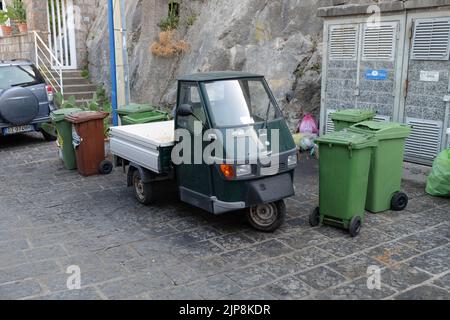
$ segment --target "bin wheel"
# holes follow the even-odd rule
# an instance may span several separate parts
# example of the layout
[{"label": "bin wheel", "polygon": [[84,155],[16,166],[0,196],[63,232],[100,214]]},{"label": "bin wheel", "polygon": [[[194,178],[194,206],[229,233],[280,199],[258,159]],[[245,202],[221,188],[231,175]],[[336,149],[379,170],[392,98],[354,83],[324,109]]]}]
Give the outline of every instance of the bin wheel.
[{"label": "bin wheel", "polygon": [[263,204],[251,207],[247,212],[247,219],[252,227],[258,231],[267,232],[274,232],[281,226],[285,219],[286,213],[286,207],[284,202],[285,201],[281,200],[279,201],[267,204]]},{"label": "bin wheel", "polygon": [[392,198],[391,203],[391,209],[394,211],[401,211],[405,210],[408,204],[409,200],[408,196],[404,193],[400,192],[396,192]]},{"label": "bin wheel", "polygon": [[43,130],[41,130],[41,132],[45,140],[50,142],[58,140],[57,139],[57,137],[51,134],[50,134]]},{"label": "bin wheel", "polygon": [[351,219],[349,228],[349,232],[352,237],[354,237],[358,236],[361,230],[362,226],[362,221],[360,217],[358,216],[356,216]]},{"label": "bin wheel", "polygon": [[316,227],[320,225],[320,210],[318,206],[315,210],[310,213],[309,218],[309,222],[311,227]]},{"label": "bin wheel", "polygon": [[113,169],[113,164],[112,162],[108,160],[105,160],[100,163],[99,170],[100,173],[106,175],[111,173]]},{"label": "bin wheel", "polygon": [[154,202],[153,195],[152,184],[148,183],[144,183],[142,180],[139,170],[135,170],[133,174],[133,183],[135,196],[138,201],[142,204],[144,205],[148,205]]}]

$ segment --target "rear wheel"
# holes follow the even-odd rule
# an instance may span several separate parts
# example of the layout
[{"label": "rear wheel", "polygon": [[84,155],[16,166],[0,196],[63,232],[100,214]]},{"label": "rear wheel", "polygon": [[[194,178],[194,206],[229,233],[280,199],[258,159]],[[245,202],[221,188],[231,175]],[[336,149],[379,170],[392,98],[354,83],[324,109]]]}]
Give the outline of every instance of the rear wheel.
[{"label": "rear wheel", "polygon": [[247,212],[247,218],[252,227],[256,229],[263,232],[274,232],[281,226],[284,221],[286,214],[286,208],[283,200],[272,203],[258,205],[250,208]]},{"label": "rear wheel", "polygon": [[136,198],[141,204],[148,205],[154,202],[153,195],[152,185],[149,183],[144,183],[142,180],[139,170],[135,170],[133,174],[133,181],[134,191]]},{"label": "rear wheel", "polygon": [[353,217],[350,223],[349,230],[350,235],[353,237],[354,237],[358,236],[361,230],[362,226],[362,221],[360,217],[358,216],[354,216],[356,217]]},{"label": "rear wheel", "polygon": [[318,207],[312,212],[311,213],[309,217],[309,222],[311,227],[316,227],[320,225],[320,210]]},{"label": "rear wheel", "polygon": [[105,161],[102,161],[99,167],[99,172],[102,174],[106,175],[111,173],[113,169],[113,164],[112,162],[108,160],[103,160]]},{"label": "rear wheel", "polygon": [[395,193],[391,201],[391,209],[394,211],[401,211],[405,210],[408,204],[409,200],[408,196],[404,193],[400,192],[396,193]]}]

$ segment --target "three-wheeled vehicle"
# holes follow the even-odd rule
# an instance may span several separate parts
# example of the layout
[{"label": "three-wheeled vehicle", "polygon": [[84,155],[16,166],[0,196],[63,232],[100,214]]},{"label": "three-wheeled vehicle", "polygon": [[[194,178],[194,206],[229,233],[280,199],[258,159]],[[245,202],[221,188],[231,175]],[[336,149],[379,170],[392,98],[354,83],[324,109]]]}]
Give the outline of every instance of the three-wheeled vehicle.
[{"label": "three-wheeled vehicle", "polygon": [[260,75],[238,72],[217,72],[213,73],[202,73],[184,76],[178,79],[178,96],[174,122],[170,121],[111,128],[111,150],[116,159],[116,165],[128,166],[128,186],[133,186],[137,200],[145,205],[155,201],[154,192],[156,184],[165,180],[175,180],[182,201],[215,214],[244,210],[251,225],[258,230],[268,232],[275,231],[283,222],[286,212],[284,199],[294,195],[293,177],[297,162],[297,151],[292,136],[274,97],[264,77]]}]

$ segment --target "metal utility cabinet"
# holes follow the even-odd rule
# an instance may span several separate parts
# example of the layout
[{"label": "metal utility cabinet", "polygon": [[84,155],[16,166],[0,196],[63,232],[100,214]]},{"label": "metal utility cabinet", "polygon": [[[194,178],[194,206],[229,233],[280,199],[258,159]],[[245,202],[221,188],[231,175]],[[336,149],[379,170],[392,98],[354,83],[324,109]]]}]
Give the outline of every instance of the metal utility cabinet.
[{"label": "metal utility cabinet", "polygon": [[393,121],[408,124],[413,127],[413,131],[406,143],[406,159],[411,162],[431,165],[435,158],[448,144],[446,133],[449,123],[449,105],[446,101],[450,93],[450,0],[408,0],[402,1],[383,2],[377,5],[343,5],[318,9],[318,15],[325,19],[324,30],[324,54],[321,111],[321,133],[334,131],[333,123],[330,116],[333,112],[344,109],[370,109],[377,112],[376,121]]}]

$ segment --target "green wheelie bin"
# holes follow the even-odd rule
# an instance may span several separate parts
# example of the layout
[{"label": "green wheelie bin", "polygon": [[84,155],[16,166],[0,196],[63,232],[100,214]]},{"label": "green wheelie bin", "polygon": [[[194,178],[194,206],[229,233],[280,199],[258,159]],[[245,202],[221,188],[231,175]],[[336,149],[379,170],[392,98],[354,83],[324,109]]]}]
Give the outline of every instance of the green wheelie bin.
[{"label": "green wheelie bin", "polygon": [[123,117],[122,120],[122,125],[129,125],[142,124],[156,122],[165,121],[169,119],[169,115],[167,113],[155,110],[155,111],[146,112],[142,113],[138,113]]},{"label": "green wheelie bin", "polygon": [[341,131],[350,127],[353,125],[364,121],[373,120],[376,114],[374,111],[362,109],[349,109],[337,111],[331,114],[331,118],[334,124],[335,131]]},{"label": "green wheelie bin", "polygon": [[130,115],[153,111],[156,109],[152,106],[147,104],[131,104],[126,106],[120,107],[117,111],[117,112],[123,124],[123,118]]},{"label": "green wheelie bin", "polygon": [[73,170],[77,169],[76,158],[75,151],[72,142],[72,124],[66,121],[65,116],[81,112],[82,110],[78,108],[67,108],[65,109],[59,109],[52,112],[50,116],[51,119],[56,128],[58,139],[58,143],[62,154],[62,158],[65,168],[69,170]]},{"label": "green wheelie bin", "polygon": [[378,141],[378,147],[374,149],[372,159],[369,180],[366,206],[366,210],[374,213],[378,213],[390,210],[399,211],[406,209],[408,202],[408,197],[405,193],[401,192],[401,184],[403,169],[405,142],[412,130],[410,126],[397,123],[385,123],[381,122],[367,121],[352,126],[348,131],[366,134],[372,134]]},{"label": "green wheelie bin", "polygon": [[344,131],[340,131],[323,136],[316,140],[319,145],[319,163],[320,167],[319,172],[320,187],[319,196],[319,207],[312,212],[309,218],[310,225],[314,227],[322,223],[339,227],[349,230],[352,237],[358,236],[364,221],[366,198],[372,152],[373,148],[377,146],[378,142],[372,135]]}]

